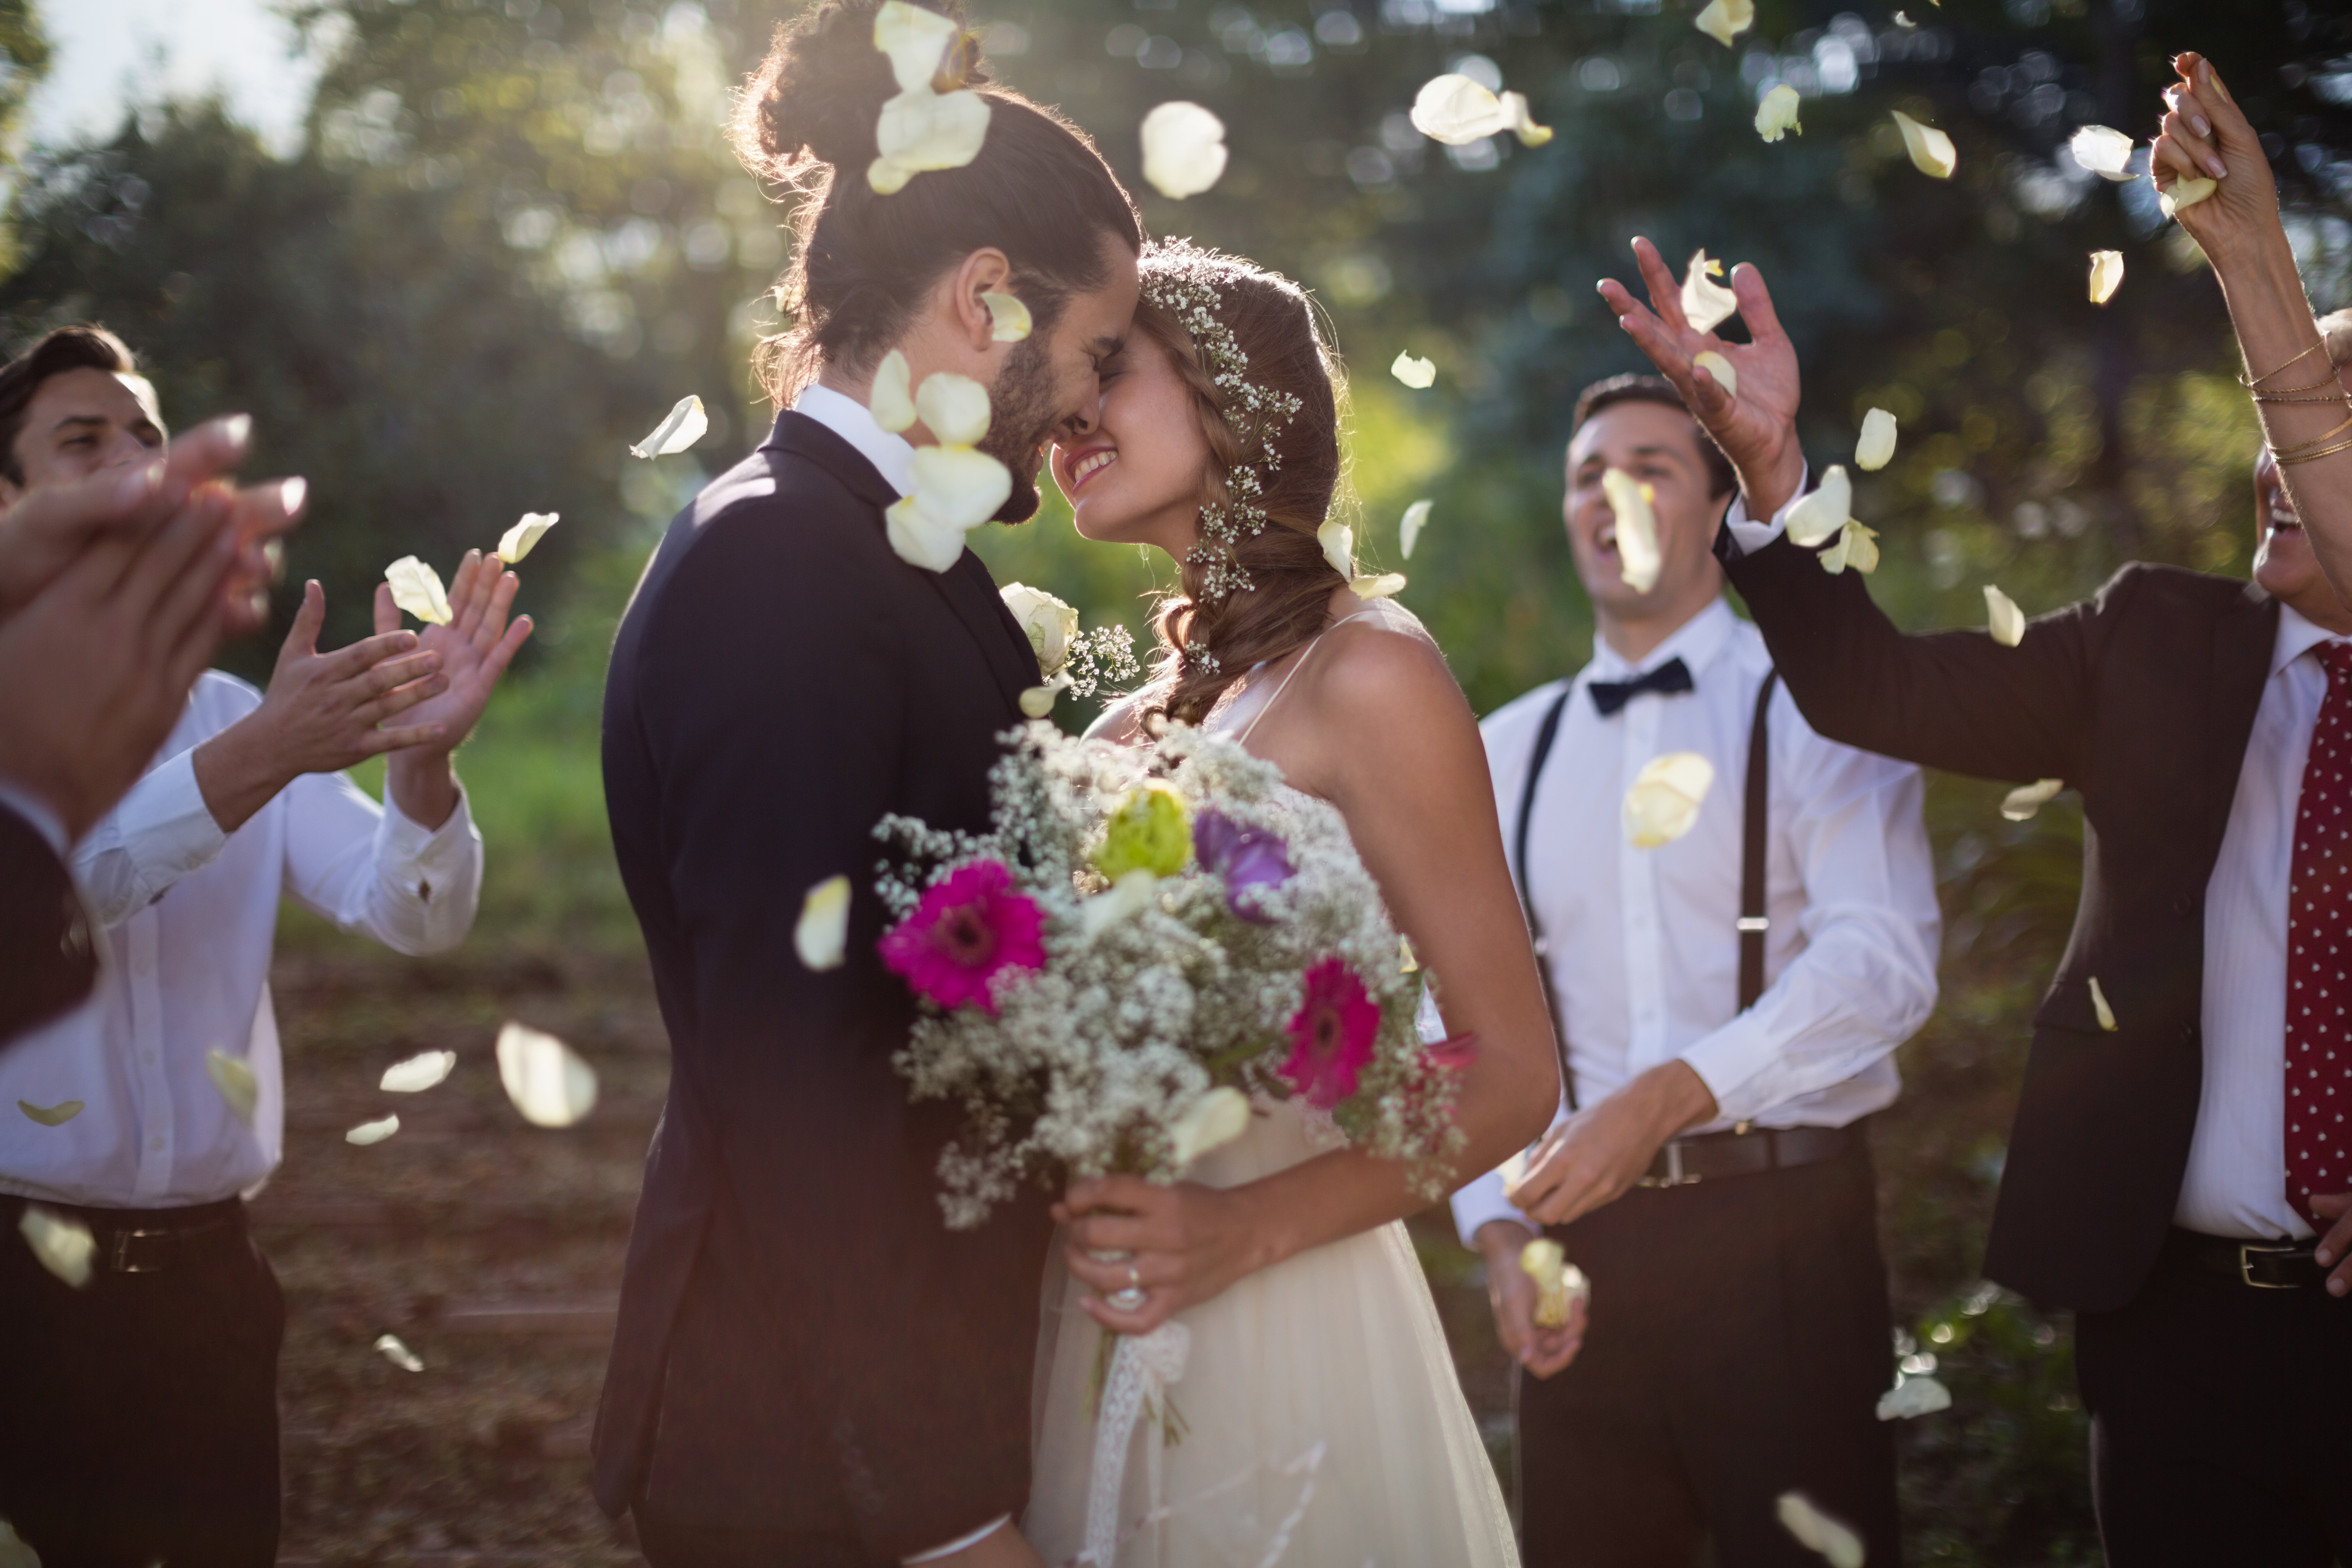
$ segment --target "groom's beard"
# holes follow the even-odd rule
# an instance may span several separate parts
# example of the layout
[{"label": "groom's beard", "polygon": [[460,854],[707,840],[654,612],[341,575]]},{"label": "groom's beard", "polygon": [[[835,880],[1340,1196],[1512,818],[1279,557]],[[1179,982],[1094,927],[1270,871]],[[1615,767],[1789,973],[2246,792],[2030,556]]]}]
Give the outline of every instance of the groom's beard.
[{"label": "groom's beard", "polygon": [[994,521],[1018,523],[1035,516],[1042,501],[1036,482],[1045,441],[1061,420],[1042,335],[1034,334],[1013,346],[991,394],[992,419],[989,433],[978,445],[980,450],[1003,463],[1012,475],[1012,493],[994,515]]}]

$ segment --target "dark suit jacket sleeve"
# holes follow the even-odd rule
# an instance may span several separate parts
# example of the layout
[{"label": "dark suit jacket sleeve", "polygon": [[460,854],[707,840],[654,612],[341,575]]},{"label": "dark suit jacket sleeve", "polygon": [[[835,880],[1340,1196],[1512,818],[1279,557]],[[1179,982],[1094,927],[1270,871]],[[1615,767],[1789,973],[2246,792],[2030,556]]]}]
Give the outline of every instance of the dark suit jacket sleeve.
[{"label": "dark suit jacket sleeve", "polygon": [[[890,1065],[913,1013],[902,985],[883,969],[874,949],[886,917],[875,891],[877,804],[898,797],[910,657],[893,620],[892,559],[784,509],[754,505],[719,515],[675,571],[639,649],[641,690],[663,695],[641,718],[661,775],[661,826],[669,893],[690,955],[696,1082],[732,1205],[751,1247],[743,1263],[806,1386],[777,1396],[808,1400],[872,1552],[893,1557],[934,1547],[1022,1503],[973,1481],[959,1457],[957,1390],[971,1380],[953,1326],[955,1285],[927,1151],[911,1132],[907,1085]],[[793,933],[806,889],[844,874],[855,889],[846,963],[814,973],[796,958]]]},{"label": "dark suit jacket sleeve", "polygon": [[86,999],[95,981],[97,963],[89,930],[69,873],[41,833],[14,811],[0,805],[0,1046]]},{"label": "dark suit jacket sleeve", "polygon": [[2079,779],[2094,663],[2102,629],[2137,580],[2127,570],[2097,597],[2030,621],[2020,647],[2001,647],[1985,631],[1948,631],[1906,637],[1877,607],[1860,573],[1826,574],[1814,552],[1790,544],[1783,534],[1763,548],[1727,563],[1728,574],[1763,634],[1776,666],[1811,725],[1830,740],[1920,764],[1993,780]]}]

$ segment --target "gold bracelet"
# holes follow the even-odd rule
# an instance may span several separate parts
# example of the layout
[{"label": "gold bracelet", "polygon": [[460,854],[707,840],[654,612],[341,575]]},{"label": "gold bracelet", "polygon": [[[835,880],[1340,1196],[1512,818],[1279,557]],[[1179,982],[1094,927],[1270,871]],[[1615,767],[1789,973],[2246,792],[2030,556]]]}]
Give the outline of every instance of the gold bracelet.
[{"label": "gold bracelet", "polygon": [[2291,395],[2315,392],[2330,387],[2342,388],[2340,374],[2331,371],[2331,374],[2325,380],[2298,387],[2265,390],[2249,387],[2250,395],[2257,402],[2282,399]]},{"label": "gold bracelet", "polygon": [[2317,451],[2306,452],[2297,456],[2282,456],[2273,449],[2272,455],[2275,463],[2282,467],[2308,462],[2352,449],[2352,438]]},{"label": "gold bracelet", "polygon": [[[2340,402],[2352,403],[2352,393],[2346,392],[2340,381],[2333,381],[2323,384],[2336,387],[2334,392],[2310,396],[2294,395],[2290,394],[2254,392],[2251,394],[2252,401],[2257,404],[2326,404]],[[2316,391],[2313,389],[2298,389],[2298,391]]]},{"label": "gold bracelet", "polygon": [[2270,379],[2315,351],[2323,351],[2327,347],[2323,337],[2275,368],[2272,372],[2248,379],[2240,377],[2241,384],[2251,389]]},{"label": "gold bracelet", "polygon": [[2352,431],[2352,417],[2348,417],[2336,426],[2316,437],[2307,441],[2290,445],[2283,451],[2273,444],[2271,448],[2275,458],[2284,462],[2290,454],[2304,452],[2319,446],[2347,431]]}]

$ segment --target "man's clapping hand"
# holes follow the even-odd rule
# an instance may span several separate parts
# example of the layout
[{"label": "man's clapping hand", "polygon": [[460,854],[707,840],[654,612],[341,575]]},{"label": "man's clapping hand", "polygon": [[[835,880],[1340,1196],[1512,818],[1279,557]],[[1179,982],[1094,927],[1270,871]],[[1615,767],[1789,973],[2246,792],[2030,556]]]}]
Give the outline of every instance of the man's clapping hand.
[{"label": "man's clapping hand", "polygon": [[[423,653],[437,660],[440,685],[407,716],[409,724],[428,732],[419,741],[394,754],[388,767],[387,785],[404,815],[423,826],[435,827],[445,822],[457,805],[457,783],[450,757],[472,731],[503,673],[533,628],[528,615],[508,621],[520,584],[514,573],[501,571],[499,558],[475,551],[464,557],[448,594],[451,621],[425,626],[418,638]],[[399,627],[399,616],[389,584],[377,585],[373,619],[380,636]]]},{"label": "man's clapping hand", "polygon": [[2334,1266],[2326,1286],[2330,1294],[2340,1298],[2352,1291],[2352,1193],[2313,1195],[2310,1201],[2313,1213],[2324,1222],[2331,1222],[2317,1242],[2316,1259],[2324,1267]]}]

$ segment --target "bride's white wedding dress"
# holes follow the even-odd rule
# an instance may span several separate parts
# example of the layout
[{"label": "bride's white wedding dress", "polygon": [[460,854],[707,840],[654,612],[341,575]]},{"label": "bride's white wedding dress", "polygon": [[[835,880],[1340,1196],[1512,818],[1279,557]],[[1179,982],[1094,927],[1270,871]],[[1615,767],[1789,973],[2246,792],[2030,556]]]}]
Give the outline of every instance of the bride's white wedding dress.
[{"label": "bride's white wedding dress", "polygon": [[[1181,1436],[1148,1415],[1133,1428],[1118,1511],[1120,1542],[1110,1568],[1496,1568],[1518,1563],[1506,1504],[1462,1394],[1430,1291],[1402,1223],[1392,1223],[1302,1254],[1243,1279],[1216,1299],[1179,1314],[1191,1341],[1181,1377],[1167,1392]],[[1048,1265],[1037,1378],[1034,1482],[1023,1531],[1049,1565],[1073,1563],[1084,1551],[1097,1437],[1094,1405],[1103,1332],[1076,1303],[1081,1288],[1063,1268],[1057,1246]],[[1187,1178],[1224,1188],[1252,1182],[1343,1144],[1335,1130],[1296,1102],[1262,1102],[1246,1133],[1195,1163]],[[1280,695],[1255,683],[1209,724],[1244,737]],[[1349,618],[1428,640],[1417,618],[1390,600],[1374,601]],[[1302,813],[1333,811],[1328,804],[1286,786],[1288,808]]]}]

